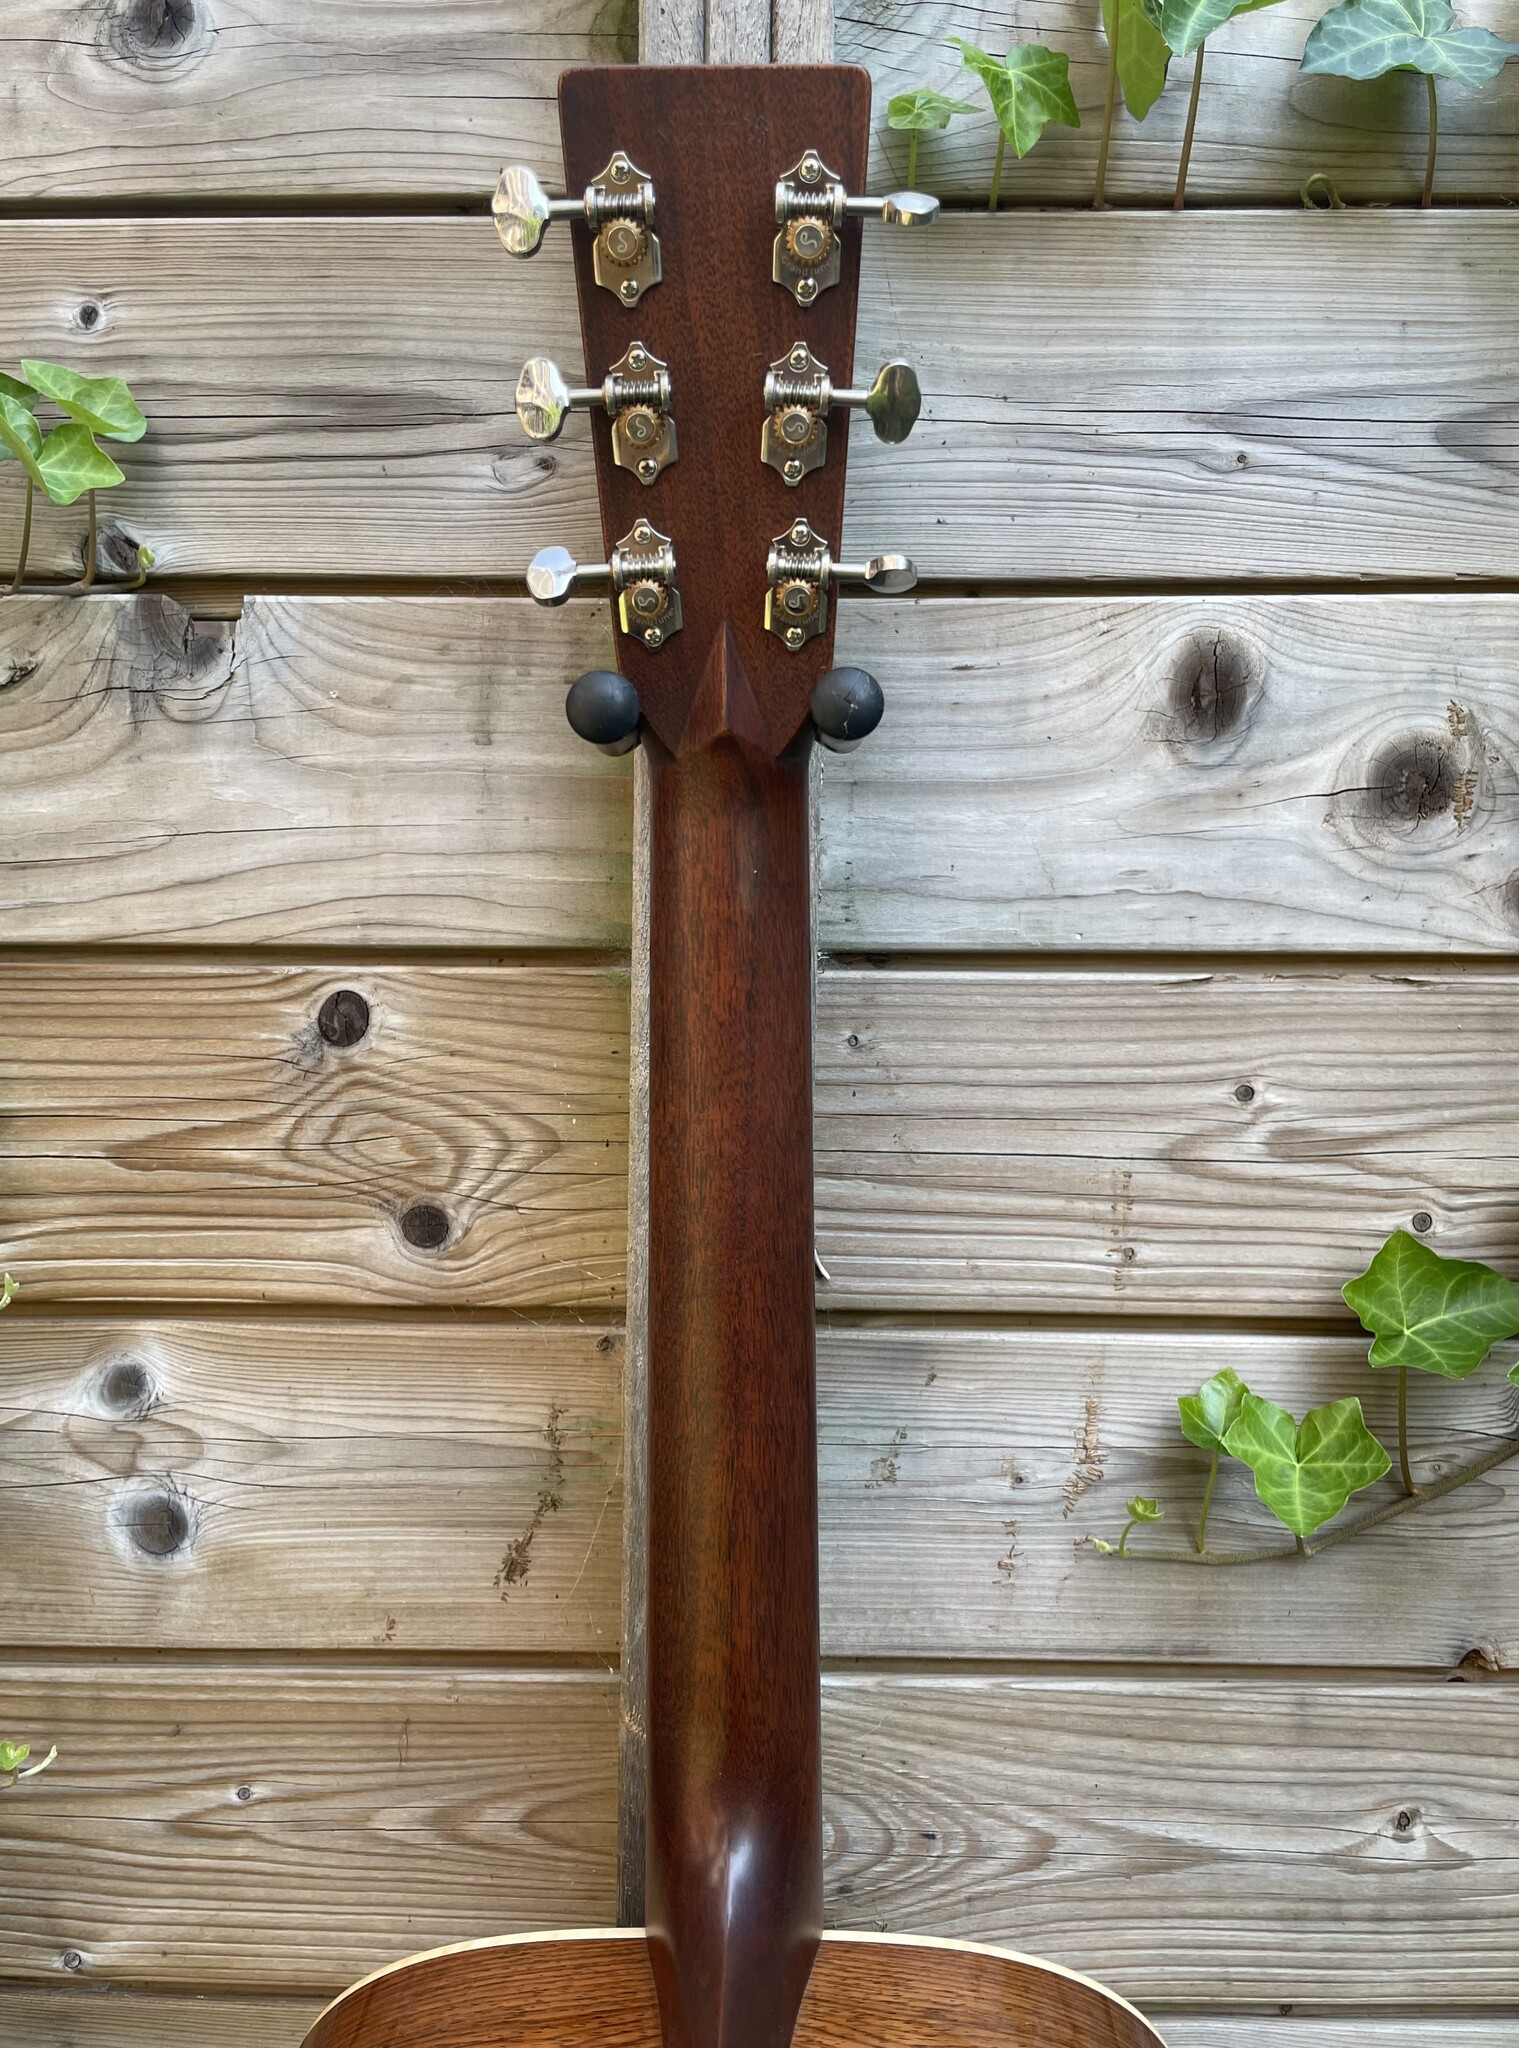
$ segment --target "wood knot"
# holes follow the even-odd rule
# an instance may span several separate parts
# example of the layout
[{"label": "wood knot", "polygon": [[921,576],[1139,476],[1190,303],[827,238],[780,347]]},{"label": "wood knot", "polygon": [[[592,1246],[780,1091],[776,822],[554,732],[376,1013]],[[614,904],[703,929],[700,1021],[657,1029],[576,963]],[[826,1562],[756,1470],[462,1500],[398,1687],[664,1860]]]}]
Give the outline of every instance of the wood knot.
[{"label": "wood knot", "polygon": [[144,1557],[163,1561],[180,1555],[191,1547],[196,1531],[190,1500],[169,1483],[132,1491],[116,1502],[113,1514],[114,1525],[132,1549]]},{"label": "wood knot", "polygon": [[450,1221],[445,1211],[438,1205],[426,1201],[411,1204],[398,1219],[401,1233],[406,1242],[415,1248],[429,1251],[440,1249],[447,1243],[450,1233]]},{"label": "wood knot", "polygon": [[166,67],[182,65],[186,59],[197,60],[211,47],[214,31],[200,0],[120,0],[107,16],[105,30],[109,52],[124,64],[151,70],[155,78],[162,79]]},{"label": "wood knot", "polygon": [[130,1354],[108,1359],[97,1371],[94,1382],[95,1399],[104,1412],[118,1419],[137,1420],[149,1414],[158,1403],[159,1391],[149,1367],[140,1359]]},{"label": "wood knot", "polygon": [[1261,686],[1261,662],[1255,649],[1244,639],[1222,630],[1186,633],[1170,654],[1164,688],[1165,704],[1147,723],[1147,734],[1175,748],[1207,748],[1245,729],[1251,705]]},{"label": "wood knot", "polygon": [[76,310],[73,316],[73,325],[80,331],[86,334],[94,333],[100,327],[104,317],[104,309],[97,299],[91,298],[83,301]]},{"label": "wood knot", "polygon": [[1442,736],[1416,733],[1385,747],[1373,762],[1369,779],[1370,799],[1381,817],[1395,824],[1414,827],[1432,817],[1451,811],[1457,800],[1462,775]]},{"label": "wood knot", "polygon": [[363,995],[349,987],[332,992],[321,1005],[317,1021],[319,1034],[325,1043],[333,1047],[348,1048],[360,1042],[368,1032],[371,1018],[370,1006]]}]

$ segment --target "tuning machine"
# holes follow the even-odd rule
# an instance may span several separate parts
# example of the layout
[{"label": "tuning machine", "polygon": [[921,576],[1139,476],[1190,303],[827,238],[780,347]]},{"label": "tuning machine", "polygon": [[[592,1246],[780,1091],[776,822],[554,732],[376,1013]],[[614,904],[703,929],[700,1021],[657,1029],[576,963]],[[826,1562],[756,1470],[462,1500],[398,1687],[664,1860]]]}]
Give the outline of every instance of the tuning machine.
[{"label": "tuning machine", "polygon": [[814,532],[805,518],[800,518],[772,542],[768,556],[765,626],[795,652],[827,628],[829,588],[853,583],[878,594],[898,594],[914,588],[917,578],[916,566],[903,554],[884,554],[855,565],[834,562],[826,542]]},{"label": "tuning machine", "polygon": [[636,340],[596,387],[570,387],[556,365],[546,357],[535,357],[523,366],[516,389],[516,413],[525,435],[542,443],[558,437],[568,411],[602,406],[611,416],[613,461],[650,486],[678,457],[676,429],[670,413],[671,383],[667,366]]},{"label": "tuning machine", "polygon": [[535,174],[524,166],[510,166],[503,171],[491,205],[499,239],[510,255],[529,257],[539,248],[545,228],[553,220],[583,220],[594,233],[593,268],[596,281],[629,307],[636,305],[644,292],[660,282],[662,275],[660,243],[652,228],[656,195],[651,180],[619,150],[579,197],[549,198]]},{"label": "tuning machine", "polygon": [[766,418],[762,434],[762,460],[793,486],[825,463],[827,450],[826,414],[835,406],[863,409],[870,419],[878,439],[894,445],[907,439],[921,412],[921,392],[915,372],[906,362],[894,361],[882,366],[870,388],[834,388],[826,366],[800,341],[769,367],[764,388]]},{"label": "tuning machine", "polygon": [[841,253],[840,231],[846,218],[880,219],[894,225],[927,226],[939,216],[939,201],[932,195],[904,190],[880,197],[848,196],[841,179],[825,165],[817,152],[809,149],[778,181],[775,194],[775,218],[780,230],[774,241],[773,280],[789,289],[800,305],[811,305],[822,291],[839,282]]},{"label": "tuning machine", "polygon": [[564,603],[580,585],[608,582],[618,597],[620,629],[654,651],[681,629],[683,623],[674,550],[670,539],[641,518],[615,547],[608,563],[581,565],[562,547],[548,547],[534,556],[526,576],[529,595],[539,604],[553,607]]}]

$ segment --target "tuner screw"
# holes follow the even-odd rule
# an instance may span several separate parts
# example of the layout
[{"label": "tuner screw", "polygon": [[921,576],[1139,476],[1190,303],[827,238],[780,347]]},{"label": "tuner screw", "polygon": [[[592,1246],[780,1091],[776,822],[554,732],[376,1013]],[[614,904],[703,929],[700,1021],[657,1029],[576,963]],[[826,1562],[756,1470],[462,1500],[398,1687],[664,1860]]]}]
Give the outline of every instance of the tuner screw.
[{"label": "tuner screw", "polygon": [[814,687],[810,702],[811,715],[821,744],[831,752],[844,753],[851,751],[878,726],[884,711],[884,695],[877,680],[862,668],[842,667],[828,670]]},{"label": "tuner screw", "polygon": [[638,744],[641,709],[636,689],[627,678],[614,671],[591,671],[580,676],[570,687],[566,700],[566,716],[576,734],[612,756],[629,752]]},{"label": "tuner screw", "polygon": [[904,190],[879,197],[847,195],[840,177],[826,166],[817,152],[809,149],[776,184],[775,219],[781,232],[775,237],[772,278],[791,292],[799,304],[810,305],[822,291],[839,282],[841,272],[840,231],[846,218],[871,218],[902,226],[927,226],[939,216],[939,201],[931,195]]}]

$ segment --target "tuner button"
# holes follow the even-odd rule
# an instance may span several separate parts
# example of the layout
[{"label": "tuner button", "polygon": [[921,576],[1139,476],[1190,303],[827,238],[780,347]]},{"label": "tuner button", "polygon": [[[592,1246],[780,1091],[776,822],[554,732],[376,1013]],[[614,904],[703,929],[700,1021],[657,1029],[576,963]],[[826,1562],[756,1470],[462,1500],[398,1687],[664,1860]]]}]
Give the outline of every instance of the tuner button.
[{"label": "tuner button", "polygon": [[927,226],[935,223],[941,210],[938,197],[915,191],[905,190],[889,194],[880,202],[880,218],[888,224],[907,226]]},{"label": "tuner button", "polygon": [[866,671],[851,666],[829,669],[814,687],[810,702],[811,716],[822,746],[838,754],[851,751],[878,726],[884,711],[884,695],[878,681]]},{"label": "tuner button", "polygon": [[538,249],[546,226],[555,215],[555,203],[549,199],[536,175],[525,166],[508,166],[502,173],[492,201],[492,212],[498,236],[509,254],[519,257],[531,256]]},{"label": "tuner button", "polygon": [[532,441],[549,442],[559,436],[572,403],[572,393],[558,368],[549,358],[533,358],[523,365],[516,388],[516,413],[524,432]]},{"label": "tuner button", "polygon": [[566,602],[578,582],[611,579],[610,564],[580,565],[566,549],[555,545],[537,552],[528,568],[526,578],[529,595],[540,605],[555,607]]},{"label": "tuner button", "polygon": [[904,361],[893,361],[883,366],[866,396],[864,408],[873,425],[877,438],[885,443],[896,444],[907,440],[921,413],[921,391],[915,371]]},{"label": "tuner button", "polygon": [[911,590],[917,582],[917,571],[912,561],[903,554],[881,554],[862,564],[850,565],[839,563],[832,566],[831,575],[833,582],[858,585],[876,594],[900,594]]},{"label": "tuner button", "polygon": [[571,686],[566,697],[566,716],[576,734],[610,755],[620,755],[632,750],[638,743],[641,708],[636,689],[627,678],[614,671],[591,671],[580,676]]}]

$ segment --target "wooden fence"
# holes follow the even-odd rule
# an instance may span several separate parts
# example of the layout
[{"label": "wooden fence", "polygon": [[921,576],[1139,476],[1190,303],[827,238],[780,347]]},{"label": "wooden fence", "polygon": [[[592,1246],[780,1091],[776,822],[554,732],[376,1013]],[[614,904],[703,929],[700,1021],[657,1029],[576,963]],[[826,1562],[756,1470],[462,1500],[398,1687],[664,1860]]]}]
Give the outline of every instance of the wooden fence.
[{"label": "wooden fence", "polygon": [[[1134,1489],[1193,1505],[1204,1475],[1176,1435],[1174,1397],[1226,1362],[1295,1408],[1356,1386],[1389,1419],[1337,1289],[1394,1226],[1519,1271],[1519,224],[1519,65],[1483,94],[1445,93],[1440,209],[1421,215],[1422,89],[1299,77],[1309,0],[1242,17],[1211,56],[1188,213],[1168,211],[1189,65],[1144,125],[1120,122],[1104,216],[1086,212],[1105,60],[1092,6],[886,0],[840,13],[835,46],[890,91],[951,80],[947,32],[1067,48],[1085,129],[1051,132],[988,218],[989,123],[925,142],[919,175],[958,202],[928,241],[868,240],[860,348],[919,363],[926,417],[906,449],[856,451],[845,546],[907,546],[926,574],[919,601],[843,607],[840,646],[887,687],[882,732],[822,774],[818,1122],[828,1915],[835,1925],[999,1939],[1096,1972],[1155,2012],[1177,2048],[1504,2048],[1519,2016],[1519,1543],[1514,1468],[1310,1566],[1230,1573],[1125,1570],[1095,1553]],[[11,0],[0,42],[0,349],[127,375],[153,423],[106,508],[105,561],[156,551],[155,586],[137,597],[0,599],[0,1256],[24,1287],[0,1325],[0,1732],[60,1746],[54,1770],[0,1800],[0,2048],[292,2048],[320,2001],[365,1969],[435,1941],[611,1918],[616,1907],[632,778],[563,727],[564,681],[606,650],[605,615],[588,602],[546,621],[519,593],[531,550],[597,534],[585,440],[525,445],[510,412],[521,357],[580,358],[566,251],[509,266],[483,208],[504,159],[557,170],[557,70],[637,54],[631,6],[530,0]],[[1492,1373],[1465,1391],[1417,1387],[1415,1431],[1473,1448],[1519,1426],[1519,1391]],[[78,568],[81,521],[43,511],[35,567]],[[1305,213],[1298,188],[1325,171],[1348,209]],[[1519,36],[1515,0],[1482,0],[1467,17]],[[15,469],[0,473],[0,534],[19,524]],[[1231,1479],[1217,1526],[1252,1514]]]}]

